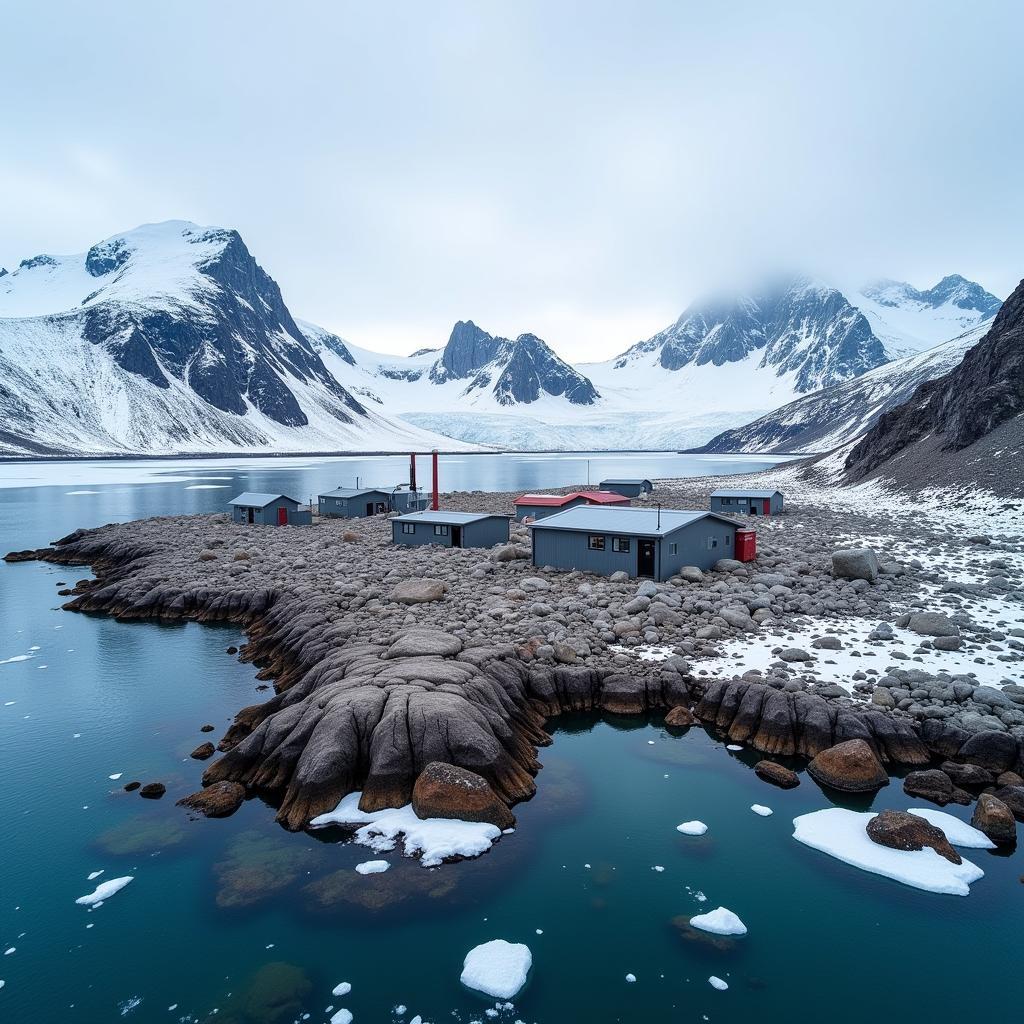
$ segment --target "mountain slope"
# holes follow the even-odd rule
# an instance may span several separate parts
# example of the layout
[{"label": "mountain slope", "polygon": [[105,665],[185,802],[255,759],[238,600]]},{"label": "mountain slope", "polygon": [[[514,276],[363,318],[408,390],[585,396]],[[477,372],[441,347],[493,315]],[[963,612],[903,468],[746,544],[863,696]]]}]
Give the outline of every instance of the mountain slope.
[{"label": "mountain slope", "polygon": [[976,283],[955,274],[945,277],[933,287],[922,291],[904,282],[881,280],[850,294],[852,301],[867,317],[876,336],[881,339],[889,356],[895,358],[923,351],[992,320],[1001,305],[1000,300]]},{"label": "mountain slope", "polygon": [[76,256],[37,256],[0,278],[0,409],[6,427],[0,451],[41,453],[114,452],[175,452],[262,448],[289,450],[406,447],[412,434],[424,446],[438,441],[367,410],[328,370],[314,346],[294,321],[275,282],[259,267],[236,232],[175,221],[145,226],[109,239]]},{"label": "mountain slope", "polygon": [[882,416],[850,452],[844,464],[848,480],[857,481],[877,471],[904,477],[925,467],[929,475],[935,472],[934,459],[941,459],[945,475],[958,471],[966,477],[976,474],[976,461],[969,452],[998,433],[1001,447],[994,455],[1007,455],[1001,482],[1010,493],[1022,493],[1024,485],[1020,470],[1024,429],[1024,280],[1002,306],[989,331],[965,356],[961,363],[948,374],[919,386],[910,399]]},{"label": "mountain slope", "polygon": [[960,363],[966,352],[986,333],[986,324],[930,350],[882,365],[856,378],[805,396],[741,427],[723,432],[694,451],[700,453],[754,452],[767,453],[812,453],[829,451],[863,433],[886,411],[905,401],[921,383],[941,376]]}]

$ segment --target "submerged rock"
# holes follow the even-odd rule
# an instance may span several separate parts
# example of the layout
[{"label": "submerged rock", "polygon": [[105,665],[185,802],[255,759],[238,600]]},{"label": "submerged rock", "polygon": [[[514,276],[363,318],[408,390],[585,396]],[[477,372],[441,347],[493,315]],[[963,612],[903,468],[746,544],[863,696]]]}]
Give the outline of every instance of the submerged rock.
[{"label": "submerged rock", "polygon": [[862,739],[852,739],[838,744],[818,754],[808,765],[808,772],[820,783],[841,791],[856,792],[868,792],[889,784],[888,776],[872,748]]},{"label": "submerged rock", "polygon": [[143,785],[139,791],[140,796],[146,799],[158,799],[162,798],[166,791],[166,786],[160,782],[153,782]]},{"label": "submerged rock", "polygon": [[887,809],[882,811],[868,822],[866,829],[867,835],[873,842],[892,849],[908,851],[920,850],[928,847],[953,864],[961,864],[962,860],[950,844],[942,830],[919,816],[905,812]]},{"label": "submerged rock", "polygon": [[496,795],[485,779],[470,771],[443,762],[430,762],[418,776],[412,792],[412,807],[419,818],[448,818],[466,821],[487,822],[501,829],[512,828],[515,822],[512,812]]},{"label": "submerged rock", "polygon": [[177,805],[186,807],[208,817],[227,817],[234,813],[244,801],[246,794],[244,787],[234,782],[222,781],[198,791],[177,801]]},{"label": "submerged rock", "polygon": [[778,763],[767,760],[761,760],[754,767],[755,773],[763,780],[784,789],[794,788],[799,785],[800,780],[795,772]]}]

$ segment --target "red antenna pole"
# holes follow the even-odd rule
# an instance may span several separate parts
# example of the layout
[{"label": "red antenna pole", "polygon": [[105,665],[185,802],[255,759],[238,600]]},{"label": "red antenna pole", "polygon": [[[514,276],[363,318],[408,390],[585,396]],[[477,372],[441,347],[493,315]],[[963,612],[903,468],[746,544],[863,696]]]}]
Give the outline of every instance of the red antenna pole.
[{"label": "red antenna pole", "polygon": [[432,510],[439,510],[438,480],[438,449],[433,449],[432,454]]}]

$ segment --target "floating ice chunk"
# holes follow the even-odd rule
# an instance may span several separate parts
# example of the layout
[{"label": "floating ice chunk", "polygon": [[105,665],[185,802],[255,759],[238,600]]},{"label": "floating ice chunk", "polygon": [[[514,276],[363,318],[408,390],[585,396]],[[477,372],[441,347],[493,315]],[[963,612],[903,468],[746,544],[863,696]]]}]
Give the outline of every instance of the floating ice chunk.
[{"label": "floating ice chunk", "polygon": [[995,848],[995,844],[981,831],[949,813],[928,808],[908,808],[909,813],[922,817],[931,824],[941,829],[945,834],[948,840],[952,845],[966,848],[987,849]]},{"label": "floating ice chunk", "polygon": [[773,810],[765,805],[753,804],[750,809],[757,815],[765,817],[773,815]]},{"label": "floating ice chunk", "polygon": [[856,812],[841,808],[828,808],[794,818],[794,839],[858,868],[901,882],[912,887],[936,893],[968,895],[970,884],[983,877],[984,871],[967,860],[956,866],[930,848],[914,851],[900,851],[876,844],[866,834],[867,823],[875,816],[875,812]]},{"label": "floating ice chunk", "polygon": [[32,659],[33,655],[16,655],[6,659],[0,660],[0,665],[21,662]]},{"label": "floating ice chunk", "polygon": [[474,857],[486,852],[501,833],[500,829],[489,823],[436,818],[422,819],[417,817],[410,804],[400,808],[369,812],[359,810],[358,805],[361,793],[355,792],[345,797],[334,810],[316,817],[309,823],[312,828],[341,824],[361,825],[354,834],[354,841],[381,853],[395,849],[399,835],[404,837],[404,853],[409,856],[420,854],[422,867],[439,866],[445,859],[457,856]]},{"label": "floating ice chunk", "polygon": [[724,991],[729,988],[728,983],[716,976],[710,976],[708,979],[708,983],[717,990]]},{"label": "floating ice chunk", "polygon": [[112,781],[117,781],[123,776],[123,772],[119,772],[112,774],[108,775],[108,779]]},{"label": "floating ice chunk", "polygon": [[466,955],[460,981],[468,987],[498,999],[509,999],[515,996],[525,983],[532,964],[532,953],[527,945],[519,943],[511,943],[501,939],[495,939],[475,947]]},{"label": "floating ice chunk", "polygon": [[94,880],[102,874],[104,869],[100,869],[92,872],[87,876],[87,880],[91,881]]},{"label": "floating ice chunk", "polygon": [[736,744],[729,744],[725,747],[728,751],[737,752],[741,751],[744,749],[742,745]]},{"label": "floating ice chunk", "polygon": [[93,892],[75,900],[76,904],[88,906],[98,906],[106,899],[118,892],[130,883],[134,876],[125,876],[106,881],[97,886]]},{"label": "floating ice chunk", "polygon": [[364,875],[382,873],[388,870],[390,866],[389,862],[385,860],[369,860],[356,865],[355,870],[359,873]]},{"label": "floating ice chunk", "polygon": [[346,982],[342,982],[335,986],[332,991],[332,995],[339,997],[346,995],[351,991],[352,987],[350,983]]},{"label": "floating ice chunk", "polygon": [[665,868],[661,865],[653,865],[652,870],[658,873],[664,872]]},{"label": "floating ice chunk", "polygon": [[403,1016],[407,1011],[407,1007],[403,1004],[399,1004],[392,1008],[392,1013],[397,1016]]},{"label": "floating ice chunk", "polygon": [[12,946],[4,951],[4,955],[7,956],[14,954],[17,948]]},{"label": "floating ice chunk", "polygon": [[694,927],[707,932],[720,935],[737,935],[741,936],[747,934],[747,928],[735,913],[723,907],[719,907],[705,914],[692,916],[689,923]]},{"label": "floating ice chunk", "polygon": [[705,834],[709,827],[704,823],[698,820],[693,820],[682,823],[676,827],[677,831],[686,835],[697,836]]},{"label": "floating ice chunk", "polygon": [[635,975],[631,973],[627,973],[624,980],[628,983],[635,983],[637,979]]},{"label": "floating ice chunk", "polygon": [[333,1014],[330,1019],[330,1024],[350,1024],[353,1020],[353,1014],[348,1009],[342,1008]]}]

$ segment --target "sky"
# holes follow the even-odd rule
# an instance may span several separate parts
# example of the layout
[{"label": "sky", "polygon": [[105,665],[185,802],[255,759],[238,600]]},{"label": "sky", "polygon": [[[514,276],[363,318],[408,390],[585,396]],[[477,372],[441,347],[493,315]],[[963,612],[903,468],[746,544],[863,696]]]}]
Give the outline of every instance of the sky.
[{"label": "sky", "polygon": [[439,0],[377,4],[182,0],[169,4],[53,1],[5,5],[0,114],[0,267],[42,252],[71,254],[141,223],[178,219],[237,229],[261,265],[278,281],[291,311],[367,348],[398,354],[444,343],[456,319],[471,319],[498,336],[535,332],[571,362],[606,358],[665,327],[704,292],[734,289],[768,271],[799,269],[846,288],[884,275],[927,288],[947,273],[962,273],[1004,298],[1024,275],[1024,134],[1021,130],[1023,4],[1008,2],[689,3]]}]

